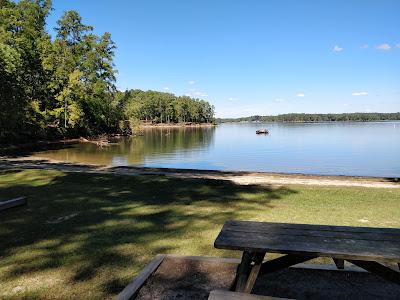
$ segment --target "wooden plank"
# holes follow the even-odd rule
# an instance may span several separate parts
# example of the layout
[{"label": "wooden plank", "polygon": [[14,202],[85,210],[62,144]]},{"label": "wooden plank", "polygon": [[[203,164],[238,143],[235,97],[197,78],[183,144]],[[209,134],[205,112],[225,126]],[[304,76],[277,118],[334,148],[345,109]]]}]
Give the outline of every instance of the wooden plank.
[{"label": "wooden plank", "polygon": [[246,293],[251,293],[254,285],[258,276],[260,268],[264,258],[265,254],[265,252],[263,253],[254,253],[253,256],[253,261],[254,265],[253,265],[247,280],[246,285],[244,291]]},{"label": "wooden plank", "polygon": [[284,300],[290,300],[286,298],[281,298],[266,296],[257,295],[244,293],[235,292],[219,290],[213,290],[209,295],[208,300],[275,300],[279,299]]},{"label": "wooden plank", "polygon": [[339,240],[350,240],[364,242],[375,242],[379,243],[382,242],[386,242],[391,243],[395,245],[400,245],[400,240],[399,242],[400,235],[393,235],[387,236],[380,238],[373,238],[370,236],[362,237],[346,234],[346,236],[340,235],[334,235],[327,233],[323,233],[319,234],[317,233],[313,235],[309,234],[304,234],[298,233],[294,230],[289,231],[277,230],[261,230],[257,231],[247,230],[243,228],[242,230],[230,229],[225,229],[221,230],[222,233],[225,232],[241,234],[246,235],[258,235],[267,237],[271,236],[274,237],[278,236],[287,237],[295,237],[299,240],[313,240],[322,239],[327,241],[332,240],[332,241]]},{"label": "wooden plank", "polygon": [[165,255],[159,254],[143,269],[143,270],[132,282],[127,285],[124,289],[117,297],[118,300],[127,300],[134,299],[137,295],[140,289],[151,275],[155,272],[165,258]]},{"label": "wooden plank", "polygon": [[235,291],[240,292],[244,292],[246,286],[247,280],[251,270],[252,257],[252,253],[248,251],[244,251],[242,255],[242,259],[241,262],[238,267],[236,276],[235,281]]},{"label": "wooden plank", "polygon": [[[234,231],[250,233],[258,233],[278,235],[287,235],[294,236],[334,238],[348,238],[354,240],[365,240],[372,241],[370,240],[383,241],[391,241],[399,243],[400,229],[395,229],[390,232],[380,233],[382,232],[369,231],[368,228],[362,227],[358,227],[361,231],[328,230],[325,228],[320,226],[314,225],[310,228],[303,228],[304,225],[301,224],[297,227],[292,226],[298,224],[290,224],[291,226],[287,228],[287,224],[273,223],[269,223],[266,225],[262,223],[258,226],[252,222],[249,225],[248,222],[242,222],[245,224],[238,224],[236,223],[224,225],[222,231]],[[326,226],[330,229],[334,226]],[[375,227],[370,229],[376,229]]]},{"label": "wooden plank", "polygon": [[373,261],[380,260],[390,262],[396,262],[400,261],[400,242],[394,241],[372,241],[334,238],[314,237],[302,237],[286,235],[278,235],[266,233],[254,233],[225,230],[223,229],[218,236],[214,244],[216,248],[236,250],[243,250],[246,248],[252,251],[261,252],[263,251],[290,254],[323,256],[343,259],[353,259]]},{"label": "wooden plank", "polygon": [[359,227],[347,226],[320,225],[308,224],[284,223],[267,222],[245,221],[241,221],[232,220],[225,222],[224,227],[239,226],[245,226],[248,228],[254,227],[259,228],[267,228],[265,229],[276,228],[299,229],[307,230],[332,231],[342,232],[367,233],[396,234],[399,234],[400,229],[396,228]]},{"label": "wooden plank", "polygon": [[21,197],[13,199],[6,201],[0,202],[0,211],[2,211],[10,208],[27,204],[27,198],[25,197]]},{"label": "wooden plank", "polygon": [[386,280],[400,284],[400,272],[396,271],[377,262],[364,261],[354,260],[348,260],[349,262],[370,272],[371,273],[378,275],[386,279]]},{"label": "wooden plank", "polygon": [[344,261],[343,259],[339,259],[333,258],[333,260],[337,268],[338,269],[343,270],[344,268]]},{"label": "wooden plank", "polygon": [[[325,244],[323,245],[342,243],[350,244],[353,248],[358,247],[365,247],[375,249],[377,245],[385,245],[385,247],[393,247],[400,250],[400,241],[393,241],[383,240],[379,241],[375,240],[361,240],[346,238],[329,238],[317,236],[308,236],[286,235],[275,234],[271,232],[259,232],[261,233],[234,231],[226,230],[221,232],[217,240],[223,238],[228,239],[232,237],[241,238],[246,239],[246,237],[257,236],[260,240],[260,242],[265,242],[277,240],[282,241],[301,243],[310,243]],[[242,243],[243,250],[247,245]]]},{"label": "wooden plank", "polygon": [[[294,224],[290,224],[292,228],[286,228],[286,224],[272,224],[267,226],[259,221],[260,225],[258,228],[252,221],[249,225],[248,222],[241,222],[241,225],[225,224],[220,233],[227,232],[234,232],[248,234],[256,234],[268,236],[295,236],[301,239],[310,239],[319,238],[336,240],[337,239],[347,239],[374,242],[380,242],[384,241],[391,242],[397,245],[400,245],[400,229],[395,229],[391,228],[391,232],[387,233],[359,232],[355,233],[347,232],[339,232],[323,230],[313,230],[309,229],[305,230],[301,229],[302,224],[299,228],[293,227]],[[330,228],[333,226],[327,226]]]},{"label": "wooden plank", "polygon": [[281,270],[300,263],[316,258],[316,256],[302,256],[290,255],[287,255],[280,257],[263,263],[259,271],[259,276],[269,273]]},{"label": "wooden plank", "polygon": [[389,262],[398,262],[400,259],[400,245],[394,245],[389,242],[355,242],[351,240],[347,240],[337,239],[333,241],[319,238],[314,240],[300,241],[295,237],[287,237],[283,238],[278,236],[265,238],[265,236],[253,234],[249,235],[230,232],[221,232],[214,244],[215,248],[238,250],[248,249],[255,252],[263,252],[261,251],[290,254],[330,257],[344,259],[355,259],[373,261],[379,260]]}]

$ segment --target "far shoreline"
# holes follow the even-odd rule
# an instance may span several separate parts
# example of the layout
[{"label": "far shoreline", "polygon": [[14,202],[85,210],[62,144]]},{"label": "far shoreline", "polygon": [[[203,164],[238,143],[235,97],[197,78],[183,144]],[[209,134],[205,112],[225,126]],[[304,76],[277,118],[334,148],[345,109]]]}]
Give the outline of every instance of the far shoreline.
[{"label": "far shoreline", "polygon": [[208,123],[150,123],[152,124],[146,123],[140,123],[139,127],[144,129],[149,128],[205,128],[214,127],[218,126],[218,124]]},{"label": "far shoreline", "polygon": [[218,125],[223,124],[319,124],[340,123],[391,123],[391,122],[395,123],[399,123],[400,119],[398,120],[370,120],[366,121],[356,120],[341,121],[337,120],[329,121],[225,121],[217,123]]}]

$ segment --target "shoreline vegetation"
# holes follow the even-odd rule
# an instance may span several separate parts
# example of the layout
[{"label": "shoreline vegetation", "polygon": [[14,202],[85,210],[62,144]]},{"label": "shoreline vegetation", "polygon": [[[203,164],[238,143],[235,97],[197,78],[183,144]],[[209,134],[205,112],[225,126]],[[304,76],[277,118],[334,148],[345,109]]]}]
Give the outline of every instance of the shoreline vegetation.
[{"label": "shoreline vegetation", "polygon": [[0,158],[2,155],[6,156],[10,153],[17,154],[19,150],[44,147],[52,145],[56,145],[80,143],[95,143],[104,146],[106,141],[113,140],[125,137],[144,135],[147,130],[156,129],[167,129],[165,130],[183,128],[210,128],[218,125],[215,123],[194,123],[189,122],[185,123],[139,123],[131,127],[130,131],[113,133],[101,134],[90,136],[84,136],[69,138],[65,138],[45,139],[25,142],[7,143],[0,145]]},{"label": "shoreline vegetation", "polygon": [[144,91],[137,89],[119,91],[116,86],[116,73],[114,57],[117,46],[113,41],[110,33],[106,32],[101,35],[95,34],[94,27],[84,23],[78,12],[73,10],[66,11],[57,22],[57,26],[52,35],[46,27],[46,21],[52,10],[51,1],[22,1],[2,0],[0,4],[0,129],[0,141],[3,145],[18,144],[41,140],[69,139],[84,136],[90,137],[117,133],[127,135],[131,134],[140,122],[163,123],[214,123],[214,107],[204,100],[196,98],[203,95],[193,93],[193,97],[187,95],[179,96],[170,93],[154,91]]},{"label": "shoreline vegetation", "polygon": [[385,121],[400,121],[400,111],[395,113],[345,113],[333,114],[335,113],[321,114],[295,113],[284,114],[273,116],[264,116],[256,115],[247,117],[231,118],[217,118],[216,121],[218,124],[223,123],[246,122],[261,122],[294,123],[307,123],[330,122],[362,122]]}]

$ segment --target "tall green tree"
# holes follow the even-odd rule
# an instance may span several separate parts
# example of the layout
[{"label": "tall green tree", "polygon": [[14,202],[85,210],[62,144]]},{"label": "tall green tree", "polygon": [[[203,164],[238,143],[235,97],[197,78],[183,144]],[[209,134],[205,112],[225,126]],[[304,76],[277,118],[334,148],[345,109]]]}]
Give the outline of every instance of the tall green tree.
[{"label": "tall green tree", "polygon": [[0,0],[0,7],[0,121],[0,139],[20,139],[32,135],[40,136],[43,132],[45,125],[42,111],[47,97],[46,73],[42,64],[42,50],[50,41],[50,37],[44,29],[45,20],[51,8],[51,2],[44,0],[29,1],[25,0],[16,3],[6,0]]},{"label": "tall green tree", "polygon": [[126,119],[136,119],[141,121],[157,123],[184,123],[188,122],[201,123],[210,123],[214,121],[214,108],[207,101],[196,99],[186,96],[176,96],[170,93],[165,93],[154,91],[128,90],[123,95],[118,97],[121,99],[122,107],[124,111],[124,115]]},{"label": "tall green tree", "polygon": [[45,26],[47,17],[51,10],[51,0],[22,0],[18,1],[0,0],[0,141],[9,143],[31,141],[41,138],[54,138],[115,132],[121,120],[130,119],[155,122],[210,122],[213,116],[210,112],[208,103],[187,97],[177,97],[171,94],[152,91],[131,90],[124,93],[116,91],[115,84],[116,72],[113,61],[116,46],[107,32],[100,36],[95,34],[92,26],[85,24],[77,11],[66,11],[58,21],[53,39],[46,31]]}]

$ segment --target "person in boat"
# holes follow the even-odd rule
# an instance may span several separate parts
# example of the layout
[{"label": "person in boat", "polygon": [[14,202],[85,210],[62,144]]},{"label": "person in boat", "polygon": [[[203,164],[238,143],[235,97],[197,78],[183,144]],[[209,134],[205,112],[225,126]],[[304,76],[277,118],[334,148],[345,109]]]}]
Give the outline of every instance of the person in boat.
[{"label": "person in boat", "polygon": [[262,130],[258,130],[257,129],[256,134],[269,134],[269,131],[266,129],[260,129]]}]

